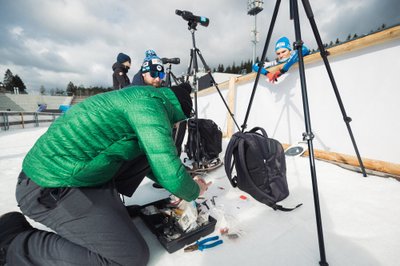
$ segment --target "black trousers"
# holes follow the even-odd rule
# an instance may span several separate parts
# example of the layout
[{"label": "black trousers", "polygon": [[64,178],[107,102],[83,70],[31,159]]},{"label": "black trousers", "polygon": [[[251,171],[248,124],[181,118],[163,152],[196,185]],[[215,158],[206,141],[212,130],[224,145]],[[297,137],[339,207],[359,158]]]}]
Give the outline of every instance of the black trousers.
[{"label": "black trousers", "polygon": [[54,232],[44,231],[36,229],[19,234],[11,243],[7,252],[7,265],[142,265],[146,265],[149,259],[149,250],[145,241],[135,226],[120,198],[116,187],[131,186],[126,188],[126,193],[133,193],[150,169],[144,156],[124,164],[113,180],[101,186],[82,188],[64,188],[50,189],[40,187],[22,173],[20,175],[16,190],[16,198],[22,212],[27,216],[53,230]]}]

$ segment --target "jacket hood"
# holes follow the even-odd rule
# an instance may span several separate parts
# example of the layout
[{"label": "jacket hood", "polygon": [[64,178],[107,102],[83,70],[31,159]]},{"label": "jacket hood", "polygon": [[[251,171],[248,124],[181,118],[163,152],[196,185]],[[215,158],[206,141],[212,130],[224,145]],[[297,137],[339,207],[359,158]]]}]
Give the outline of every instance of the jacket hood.
[{"label": "jacket hood", "polygon": [[134,76],[132,80],[132,85],[139,86],[145,86],[145,85],[142,75],[141,71],[139,70]]},{"label": "jacket hood", "polygon": [[169,101],[171,103],[174,110],[172,120],[173,118],[173,123],[180,122],[178,121],[186,120],[187,118],[183,111],[180,103],[175,94],[171,89],[167,87],[162,87],[164,88],[158,88],[158,89]]},{"label": "jacket hood", "polygon": [[124,72],[127,73],[129,69],[129,68],[122,64],[118,62],[115,62],[112,67],[112,70],[115,71],[116,69],[120,69]]}]

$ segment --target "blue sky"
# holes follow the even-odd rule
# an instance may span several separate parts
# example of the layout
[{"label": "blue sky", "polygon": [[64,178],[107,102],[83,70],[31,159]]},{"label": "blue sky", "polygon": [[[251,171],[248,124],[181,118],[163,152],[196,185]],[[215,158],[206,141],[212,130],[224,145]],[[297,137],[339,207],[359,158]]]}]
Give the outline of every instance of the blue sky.
[{"label": "blue sky", "polygon": [[[191,35],[186,21],[175,14],[175,9],[192,11],[195,15],[208,17],[211,21],[208,27],[197,26],[196,44],[210,67],[215,67],[220,63],[227,65],[252,58],[252,46],[250,32],[254,24],[254,17],[247,15],[247,0],[222,0],[218,1],[206,0],[177,0],[163,1],[149,0],[123,1],[100,0],[96,1],[60,0],[0,0],[0,81],[7,69],[20,76],[30,91],[37,90],[42,84],[46,89],[55,88],[65,89],[70,80],[76,85],[93,86],[112,86],[111,67],[116,60],[116,55],[121,51],[132,57],[132,67],[128,74],[130,78],[136,73],[144,57],[145,50],[154,49],[160,57],[180,57],[181,64],[173,67],[173,71],[178,77],[187,70],[192,42]],[[329,1],[319,0],[309,1],[324,44],[337,39],[345,40],[349,34],[366,34],[384,24],[390,26],[400,23],[400,2],[396,0],[375,0],[355,1],[335,0]],[[294,36],[293,22],[289,18],[289,10],[288,1],[282,1],[271,43],[284,34],[292,40]],[[264,9],[257,17],[257,29],[260,33],[257,49],[257,55],[261,55],[272,14],[276,2],[264,0]],[[301,22],[302,38],[309,48],[317,48],[309,23],[299,0]],[[272,46],[268,54],[271,58]]]}]

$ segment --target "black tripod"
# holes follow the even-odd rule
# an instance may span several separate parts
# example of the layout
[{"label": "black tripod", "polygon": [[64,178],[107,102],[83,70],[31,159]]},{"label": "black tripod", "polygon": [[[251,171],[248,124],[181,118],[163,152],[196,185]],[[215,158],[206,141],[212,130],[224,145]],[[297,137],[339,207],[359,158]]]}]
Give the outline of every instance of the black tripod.
[{"label": "black tripod", "polygon": [[198,118],[198,103],[197,99],[198,89],[197,79],[198,67],[198,61],[197,56],[199,57],[202,63],[205,70],[209,76],[211,83],[217,90],[225,106],[233,120],[238,130],[240,129],[234,117],[234,115],[231,111],[219,89],[218,85],[215,81],[214,77],[212,76],[211,71],[204,59],[200,51],[196,46],[195,33],[198,22],[194,20],[188,20],[188,28],[191,33],[193,46],[190,52],[190,60],[185,81],[189,83],[189,76],[192,75],[193,79],[192,83],[194,90],[194,119],[196,127],[196,153],[194,158],[195,160],[193,167],[195,170],[200,169],[204,167],[203,163],[200,157],[200,147],[199,140],[200,138],[198,124],[197,122]]},{"label": "black tripod", "polygon": [[[303,135],[303,139],[307,141],[308,145],[309,153],[310,170],[312,179],[315,210],[319,244],[320,256],[320,265],[327,266],[323,234],[320,208],[314,156],[313,141],[314,136],[311,129],[311,124],[305,76],[304,62],[302,52],[303,43],[301,39],[301,34],[298,9],[298,4],[297,0],[290,0],[290,18],[294,20],[294,25],[296,40],[293,47],[298,51],[298,62],[302,93],[303,109],[304,114],[306,131]],[[314,16],[310,4],[308,0],[302,0],[303,5],[306,14],[309,20],[316,40],[333,88],[346,125],[358,159],[362,173],[366,177],[366,172],[355,141],[350,125],[351,118],[347,116],[346,112],[327,58],[328,54],[324,47],[314,19]],[[272,34],[279,8],[281,0],[277,0],[262,55],[261,62],[265,60],[267,50]],[[260,76],[261,70],[261,65],[257,73],[251,96],[250,101],[242,128],[242,132],[245,129],[248,117]]]},{"label": "black tripod", "polygon": [[172,82],[173,80],[176,85],[181,83],[181,82],[174,74],[171,69],[172,68],[172,64],[178,64],[180,63],[180,59],[178,58],[163,58],[161,59],[164,65],[168,65],[167,66],[165,69],[166,77],[165,82],[165,86],[170,87],[172,86]]}]

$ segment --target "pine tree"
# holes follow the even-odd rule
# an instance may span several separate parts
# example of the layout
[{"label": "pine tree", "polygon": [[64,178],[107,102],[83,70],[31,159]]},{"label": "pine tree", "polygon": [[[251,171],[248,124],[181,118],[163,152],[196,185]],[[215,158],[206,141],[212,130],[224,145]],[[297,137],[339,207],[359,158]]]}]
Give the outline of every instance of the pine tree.
[{"label": "pine tree", "polygon": [[237,73],[237,68],[235,64],[235,62],[233,62],[231,70],[231,73]]},{"label": "pine tree", "polygon": [[68,96],[76,95],[77,87],[78,86],[76,86],[70,81],[67,86],[66,91]]},{"label": "pine tree", "polygon": [[14,76],[10,69],[7,69],[5,73],[4,79],[3,83],[6,90],[7,91],[13,92],[14,91],[13,87],[14,88],[13,84]]},{"label": "pine tree", "polygon": [[247,73],[251,73],[252,71],[252,61],[249,59],[246,64],[245,68]]},{"label": "pine tree", "polygon": [[46,94],[46,90],[44,86],[42,85],[41,84],[39,91],[40,91],[40,95],[45,95]]},{"label": "pine tree", "polygon": [[65,91],[61,90],[63,89],[56,88],[55,93],[55,95],[60,96],[64,95]]},{"label": "pine tree", "polygon": [[23,94],[27,94],[26,89],[26,87],[24,83],[21,78],[17,75],[15,75],[13,79],[13,85],[14,89],[16,86],[19,90],[19,93]]},{"label": "pine tree", "polygon": [[14,76],[10,69],[7,69],[4,76],[4,80],[3,83],[6,90],[6,91],[10,92],[14,92],[14,88],[18,88],[19,89],[19,93],[26,94],[26,87],[24,83],[21,78],[17,75]]}]

